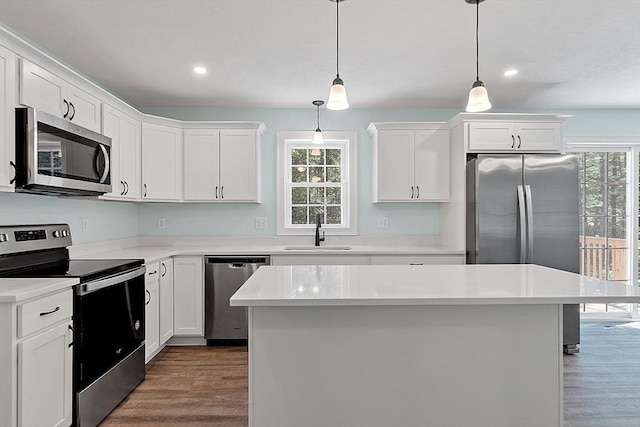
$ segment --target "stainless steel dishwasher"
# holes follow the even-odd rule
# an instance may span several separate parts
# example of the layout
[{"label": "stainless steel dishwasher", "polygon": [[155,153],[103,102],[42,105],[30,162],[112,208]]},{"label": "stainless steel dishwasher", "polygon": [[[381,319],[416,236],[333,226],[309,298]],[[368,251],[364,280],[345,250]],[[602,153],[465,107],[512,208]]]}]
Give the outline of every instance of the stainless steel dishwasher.
[{"label": "stainless steel dishwasher", "polygon": [[245,343],[248,336],[247,307],[231,307],[228,300],[260,266],[270,264],[270,256],[245,256],[241,257],[229,256],[207,256],[205,266],[205,336],[208,345],[236,343]]}]

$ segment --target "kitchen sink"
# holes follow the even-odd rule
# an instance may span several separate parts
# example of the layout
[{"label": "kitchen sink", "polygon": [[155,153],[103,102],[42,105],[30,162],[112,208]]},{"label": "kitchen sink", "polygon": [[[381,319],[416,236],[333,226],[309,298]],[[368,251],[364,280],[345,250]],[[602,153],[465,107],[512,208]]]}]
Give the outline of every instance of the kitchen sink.
[{"label": "kitchen sink", "polygon": [[353,249],[349,246],[290,246],[283,248],[286,250],[293,250],[291,251],[298,250],[304,251],[315,250],[349,250]]}]

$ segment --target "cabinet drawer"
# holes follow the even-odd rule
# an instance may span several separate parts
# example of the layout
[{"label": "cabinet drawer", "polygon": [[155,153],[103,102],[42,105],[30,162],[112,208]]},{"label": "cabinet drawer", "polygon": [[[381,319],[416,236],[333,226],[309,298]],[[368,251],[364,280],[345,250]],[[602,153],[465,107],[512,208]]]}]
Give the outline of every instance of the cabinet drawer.
[{"label": "cabinet drawer", "polygon": [[406,255],[373,255],[371,258],[371,264],[374,265],[449,265],[464,264],[465,260],[463,255],[418,255],[414,256]]},{"label": "cabinet drawer", "polygon": [[53,295],[35,300],[18,306],[18,337],[23,337],[40,330],[72,317],[73,309],[73,291],[70,289],[63,292],[57,293]]},{"label": "cabinet drawer", "polygon": [[155,262],[153,263],[149,263],[145,264],[146,268],[145,277],[145,283],[148,283],[159,280],[160,273],[160,269],[159,262]]}]

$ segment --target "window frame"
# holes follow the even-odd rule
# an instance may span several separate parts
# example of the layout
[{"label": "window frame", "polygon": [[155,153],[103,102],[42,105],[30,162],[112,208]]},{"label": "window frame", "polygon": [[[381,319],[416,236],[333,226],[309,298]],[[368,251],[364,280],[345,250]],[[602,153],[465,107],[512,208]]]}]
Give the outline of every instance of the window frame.
[{"label": "window frame", "polygon": [[314,224],[297,225],[288,224],[287,217],[292,202],[286,198],[290,173],[288,154],[288,147],[301,144],[310,148],[334,148],[340,145],[344,145],[343,157],[342,161],[343,167],[341,180],[347,180],[342,186],[343,190],[342,199],[344,218],[347,226],[339,226],[331,224],[323,224],[322,228],[330,235],[357,235],[357,151],[356,147],[357,141],[357,131],[323,131],[323,137],[325,142],[324,146],[310,145],[314,133],[310,131],[277,131],[277,179],[276,183],[277,191],[277,235],[310,235],[315,228]]}]

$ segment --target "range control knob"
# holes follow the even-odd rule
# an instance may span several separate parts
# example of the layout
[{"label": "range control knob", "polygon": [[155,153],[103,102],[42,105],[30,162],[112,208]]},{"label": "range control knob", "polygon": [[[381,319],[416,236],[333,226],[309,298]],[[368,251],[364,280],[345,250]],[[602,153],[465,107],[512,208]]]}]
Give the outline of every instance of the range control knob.
[{"label": "range control knob", "polygon": [[0,233],[0,243],[5,242],[9,241],[8,240],[8,235],[3,233]]},{"label": "range control knob", "polygon": [[60,230],[56,230],[54,231],[53,232],[53,237],[56,238],[62,237],[62,231]]}]

